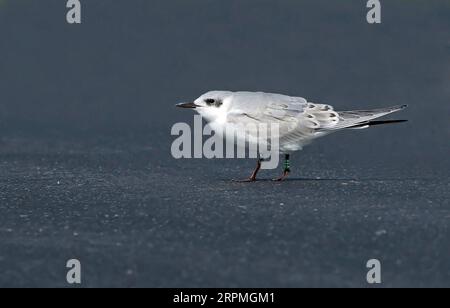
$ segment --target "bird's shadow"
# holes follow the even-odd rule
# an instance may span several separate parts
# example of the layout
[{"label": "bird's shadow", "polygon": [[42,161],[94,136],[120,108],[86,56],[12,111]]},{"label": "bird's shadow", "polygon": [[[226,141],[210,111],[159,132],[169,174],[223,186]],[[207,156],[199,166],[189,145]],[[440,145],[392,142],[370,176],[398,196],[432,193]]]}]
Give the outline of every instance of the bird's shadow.
[{"label": "bird's shadow", "polygon": [[423,178],[288,178],[281,181],[277,181],[272,179],[266,178],[261,179],[257,179],[256,181],[250,182],[240,181],[238,180],[222,179],[222,181],[227,182],[239,184],[263,183],[268,183],[266,182],[274,183],[297,182],[351,182],[355,183],[364,182],[392,182],[407,181],[428,180]]}]

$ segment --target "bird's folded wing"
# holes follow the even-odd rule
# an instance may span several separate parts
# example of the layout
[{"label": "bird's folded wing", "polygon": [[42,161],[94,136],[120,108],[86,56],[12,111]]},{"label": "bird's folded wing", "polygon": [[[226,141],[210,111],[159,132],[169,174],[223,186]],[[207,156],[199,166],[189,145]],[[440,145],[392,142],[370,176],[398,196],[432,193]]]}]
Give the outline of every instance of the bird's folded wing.
[{"label": "bird's folded wing", "polygon": [[280,138],[288,138],[292,136],[304,137],[308,135],[313,135],[320,129],[332,128],[333,126],[337,125],[339,121],[339,117],[332,107],[328,105],[309,103],[306,100],[298,98],[298,100],[286,101],[281,102],[277,101],[269,102],[261,107],[252,109],[246,108],[237,109],[229,113],[227,119],[227,123],[240,124],[265,124],[269,125],[274,124],[278,124],[279,134]]}]

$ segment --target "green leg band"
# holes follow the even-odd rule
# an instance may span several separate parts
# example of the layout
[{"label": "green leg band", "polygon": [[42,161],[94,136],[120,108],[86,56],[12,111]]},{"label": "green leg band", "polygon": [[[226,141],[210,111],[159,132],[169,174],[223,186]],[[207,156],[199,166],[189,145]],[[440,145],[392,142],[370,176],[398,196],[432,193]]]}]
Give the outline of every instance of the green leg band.
[{"label": "green leg band", "polygon": [[286,159],[283,166],[284,167],[284,171],[286,172],[290,172],[290,160],[288,159]]}]

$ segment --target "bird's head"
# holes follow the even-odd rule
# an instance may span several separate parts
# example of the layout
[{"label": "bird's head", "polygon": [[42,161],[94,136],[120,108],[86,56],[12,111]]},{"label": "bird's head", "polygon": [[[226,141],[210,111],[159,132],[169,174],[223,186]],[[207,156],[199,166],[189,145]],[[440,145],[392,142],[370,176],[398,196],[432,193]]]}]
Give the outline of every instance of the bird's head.
[{"label": "bird's head", "polygon": [[189,103],[183,103],[176,105],[177,107],[184,108],[194,109],[203,117],[208,121],[214,121],[222,117],[225,117],[231,106],[232,97],[233,93],[228,91],[212,91],[207,93],[206,93],[201,96],[193,102]]}]

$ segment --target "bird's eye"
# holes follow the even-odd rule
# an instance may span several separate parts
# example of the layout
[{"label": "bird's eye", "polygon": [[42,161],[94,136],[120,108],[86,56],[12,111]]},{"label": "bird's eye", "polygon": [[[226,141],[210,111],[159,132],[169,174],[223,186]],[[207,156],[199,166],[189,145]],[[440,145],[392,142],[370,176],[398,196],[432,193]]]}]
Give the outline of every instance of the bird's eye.
[{"label": "bird's eye", "polygon": [[218,108],[219,107],[223,104],[222,101],[213,99],[205,99],[204,102],[205,102],[207,106],[213,106]]},{"label": "bird's eye", "polygon": [[207,105],[210,106],[214,104],[215,102],[215,100],[213,99],[206,99],[204,100]]}]

